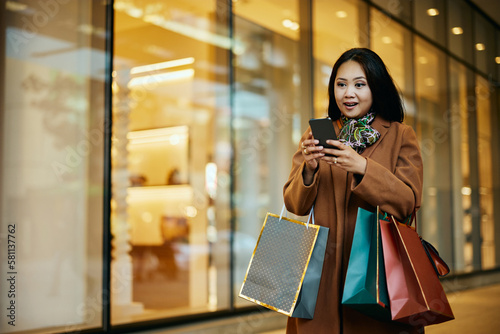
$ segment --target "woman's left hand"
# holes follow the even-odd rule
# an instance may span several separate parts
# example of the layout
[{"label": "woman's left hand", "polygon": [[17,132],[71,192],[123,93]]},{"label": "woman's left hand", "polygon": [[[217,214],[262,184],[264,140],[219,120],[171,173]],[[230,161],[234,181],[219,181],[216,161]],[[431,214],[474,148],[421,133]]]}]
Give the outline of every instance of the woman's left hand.
[{"label": "woman's left hand", "polygon": [[344,144],[340,141],[336,140],[327,140],[327,143],[335,147],[336,148],[324,148],[322,152],[326,154],[321,159],[329,164],[343,169],[347,171],[355,174],[364,175],[366,171],[366,166],[367,164],[366,159],[349,146]]}]

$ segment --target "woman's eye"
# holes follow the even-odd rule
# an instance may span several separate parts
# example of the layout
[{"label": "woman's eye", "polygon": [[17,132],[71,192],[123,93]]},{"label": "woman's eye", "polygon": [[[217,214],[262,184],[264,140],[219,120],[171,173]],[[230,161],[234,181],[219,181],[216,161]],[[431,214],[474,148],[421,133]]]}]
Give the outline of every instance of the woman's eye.
[{"label": "woman's eye", "polygon": [[366,84],[364,83],[357,83],[354,85],[358,88],[360,88],[366,86]]},{"label": "woman's eye", "polygon": [[337,84],[338,87],[345,87],[346,86],[345,83],[339,82]]}]

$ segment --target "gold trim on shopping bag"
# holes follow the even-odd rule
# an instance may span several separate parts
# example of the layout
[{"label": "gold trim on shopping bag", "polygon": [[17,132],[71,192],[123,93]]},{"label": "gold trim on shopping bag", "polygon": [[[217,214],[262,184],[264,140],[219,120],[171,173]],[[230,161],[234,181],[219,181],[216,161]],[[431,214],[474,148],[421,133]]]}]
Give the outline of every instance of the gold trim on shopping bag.
[{"label": "gold trim on shopping bag", "polygon": [[239,293],[239,297],[285,315],[291,316],[295,308],[302,286],[305,275],[313,252],[314,247],[316,243],[319,232],[320,225],[307,224],[303,222],[285,217],[281,217],[281,220],[285,220],[290,222],[308,227],[316,230],[313,240],[311,249],[310,249],[304,269],[292,304],[290,310],[283,310],[245,295],[241,294],[245,285],[254,257],[262,236],[265,227],[269,216],[280,218],[280,216],[272,213],[268,212],[265,219],[258,237],[256,245],[253,252]]},{"label": "gold trim on shopping bag", "polygon": [[377,237],[376,241],[377,245],[377,259],[376,272],[377,276],[376,278],[376,282],[377,290],[376,288],[377,295],[376,293],[377,303],[388,309],[388,305],[381,301],[380,296],[380,253],[382,250],[380,249],[381,239],[379,223],[379,206],[377,206],[376,211],[376,222],[375,227],[377,230]]}]

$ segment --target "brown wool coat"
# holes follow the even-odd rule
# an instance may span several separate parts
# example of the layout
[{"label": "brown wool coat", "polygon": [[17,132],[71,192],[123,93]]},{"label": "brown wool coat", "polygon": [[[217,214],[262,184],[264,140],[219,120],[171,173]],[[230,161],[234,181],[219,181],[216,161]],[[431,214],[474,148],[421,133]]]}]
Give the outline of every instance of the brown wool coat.
[{"label": "brown wool coat", "polygon": [[[313,320],[288,318],[287,333],[341,334],[380,333],[387,334],[418,333],[417,329],[394,322],[380,322],[347,307],[341,305],[342,293],[353,236],[358,207],[374,211],[376,206],[400,219],[409,215],[413,209],[420,207],[423,181],[423,165],[416,135],[411,127],[397,122],[389,122],[377,115],[371,126],[380,132],[381,136],[376,143],[366,149],[362,154],[367,160],[366,174],[361,178],[348,173],[336,166],[329,165],[322,161],[311,185],[306,187],[303,182],[302,172],[305,165],[300,146],[293,157],[293,164],[289,179],[284,187],[284,198],[287,209],[296,215],[307,215],[314,202],[315,223],[330,228],[318,298]],[[308,128],[301,141],[305,139],[310,130]],[[339,128],[334,123],[337,133]]]}]

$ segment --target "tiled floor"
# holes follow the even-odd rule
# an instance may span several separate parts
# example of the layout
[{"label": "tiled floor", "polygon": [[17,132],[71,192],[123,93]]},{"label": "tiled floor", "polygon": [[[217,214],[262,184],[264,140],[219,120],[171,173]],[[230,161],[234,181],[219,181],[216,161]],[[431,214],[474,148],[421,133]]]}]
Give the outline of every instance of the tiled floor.
[{"label": "tiled floor", "polygon": [[500,285],[494,285],[490,286],[447,294],[452,308],[455,316],[455,320],[441,324],[430,326],[426,328],[426,334],[447,334],[451,333],[456,334],[469,334],[473,333],[482,334],[493,334],[500,333]]},{"label": "tiled floor", "polygon": [[[445,323],[426,327],[425,334],[500,334],[500,284],[449,293],[447,295],[452,307],[456,319]],[[149,334],[194,334],[244,333],[249,334],[285,334],[286,316],[280,315],[274,312],[254,312],[253,314],[243,315],[225,319],[206,322],[190,326],[185,325],[175,328],[142,332]]]},{"label": "tiled floor", "polygon": [[[491,286],[456,292],[447,294],[455,316],[455,320],[440,324],[426,327],[425,334],[496,334],[500,333],[500,285],[493,285]],[[285,329],[258,333],[261,334],[285,334]]]}]

